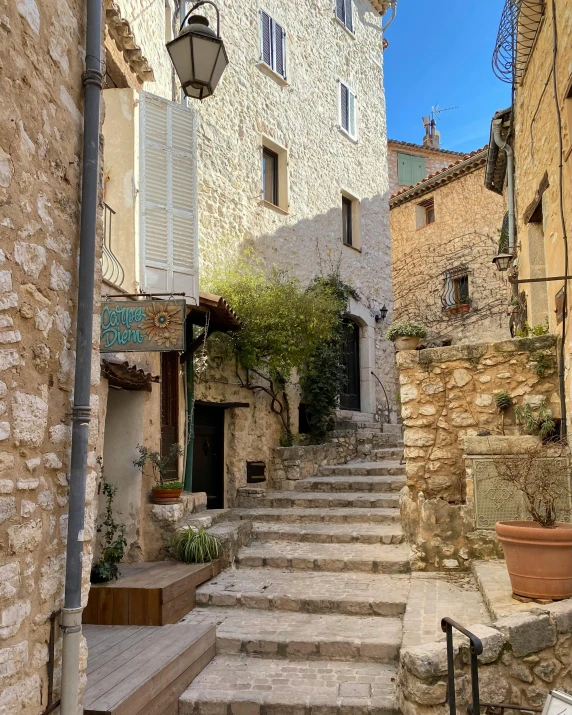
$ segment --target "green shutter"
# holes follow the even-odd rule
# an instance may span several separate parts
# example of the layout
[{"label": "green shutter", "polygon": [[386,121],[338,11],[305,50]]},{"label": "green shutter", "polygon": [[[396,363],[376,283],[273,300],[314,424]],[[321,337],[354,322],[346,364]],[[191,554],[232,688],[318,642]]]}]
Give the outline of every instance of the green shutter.
[{"label": "green shutter", "polygon": [[426,167],[426,161],[424,157],[417,156],[403,153],[398,153],[397,157],[398,163],[398,184],[404,186],[411,186],[426,178],[427,174]]}]

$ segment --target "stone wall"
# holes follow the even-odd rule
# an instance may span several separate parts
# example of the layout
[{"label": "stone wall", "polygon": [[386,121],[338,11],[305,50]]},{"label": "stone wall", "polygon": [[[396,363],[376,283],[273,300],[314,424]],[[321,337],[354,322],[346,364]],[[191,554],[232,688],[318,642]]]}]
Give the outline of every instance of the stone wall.
[{"label": "stone wall", "polygon": [[358,450],[358,444],[357,431],[353,430],[337,431],[330,433],[328,442],[320,445],[302,446],[274,449],[268,487],[276,489],[295,490],[297,481],[311,477],[317,474],[320,466],[328,466],[344,464],[357,456]]},{"label": "stone wall", "polygon": [[[397,353],[397,361],[400,377],[407,483],[399,497],[404,530],[412,547],[412,567],[419,570],[448,568],[467,569],[474,558],[494,558],[503,554],[492,530],[476,530],[472,464],[465,443],[482,429],[500,435],[500,418],[493,395],[500,390],[508,391],[517,403],[537,405],[544,398],[555,417],[560,416],[555,365],[555,340],[551,335],[537,338],[518,339],[492,344],[479,344]],[[540,350],[552,359],[553,367],[542,379],[534,373],[534,357]],[[505,417],[505,433],[517,436],[522,429],[516,423],[512,408]],[[495,454],[496,445],[503,440],[498,436],[490,439],[488,454]]]},{"label": "stone wall", "polygon": [[404,153],[424,157],[426,161],[427,176],[432,174],[446,167],[463,157],[461,153],[444,150],[437,150],[406,142],[388,140],[388,171],[390,196],[398,191],[407,187],[398,183],[398,153]]},{"label": "stone wall", "polygon": [[[480,624],[468,626],[469,630],[483,641],[483,654],[479,656],[479,686],[481,702],[507,702],[531,706],[542,707],[549,692],[554,689],[572,692],[572,600],[566,600],[526,612],[501,618],[489,626]],[[442,715],[448,711],[447,696],[447,659],[446,642],[442,641],[401,649],[397,684],[398,701],[403,715]],[[454,640],[456,704],[458,711],[464,711],[471,700],[471,688],[470,663],[467,638],[460,636]]]},{"label": "stone wall", "polygon": [[[0,397],[0,714],[23,715],[42,712],[46,708],[48,686],[47,665],[51,614],[63,605],[71,410],[74,364],[74,342],[80,203],[82,120],[82,86],[85,4],[71,0],[5,2],[0,3],[0,206]],[[91,560],[97,474],[94,448],[98,433],[98,342],[93,351],[92,394],[93,420],[90,425],[84,558],[84,604],[87,596]],[[59,692],[61,636],[56,626],[55,697]],[[81,668],[85,669],[85,649]]]},{"label": "stone wall", "polygon": [[[498,238],[506,208],[504,198],[484,188],[484,159],[486,152],[474,156],[470,171],[434,188],[415,195],[402,202],[394,199],[390,205],[393,265],[394,309],[396,319],[420,322],[428,328],[428,341],[439,345],[446,341],[453,344],[506,339],[510,337],[509,324],[506,274],[498,271],[491,259],[497,254]],[[467,313],[457,313],[455,308],[445,310],[443,300],[448,304],[454,300],[452,283],[447,281],[445,272],[458,270],[468,276],[468,291],[472,302]],[[416,217],[417,204],[433,197],[435,209],[435,222],[418,229]]]}]

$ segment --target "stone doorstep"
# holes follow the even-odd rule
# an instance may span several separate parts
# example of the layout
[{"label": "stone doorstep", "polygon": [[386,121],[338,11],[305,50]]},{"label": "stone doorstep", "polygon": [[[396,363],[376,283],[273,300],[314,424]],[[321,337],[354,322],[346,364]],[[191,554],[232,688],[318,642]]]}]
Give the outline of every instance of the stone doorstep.
[{"label": "stone doorstep", "polygon": [[232,509],[231,518],[250,520],[254,522],[278,522],[288,524],[318,523],[325,524],[350,524],[354,523],[365,524],[389,524],[400,523],[400,516],[399,509],[394,507],[384,508],[308,508],[270,508]]},{"label": "stone doorstep", "polygon": [[252,658],[247,656],[218,655],[195,679],[179,700],[179,715],[286,715],[302,715],[313,712],[320,715],[398,715],[394,684],[397,672],[393,666],[372,663],[305,661],[294,662],[277,659]]},{"label": "stone doorstep", "polygon": [[334,614],[320,615],[299,612],[283,613],[278,618],[275,612],[238,608],[196,608],[183,619],[183,623],[195,626],[216,626],[217,654],[236,654],[242,653],[270,658],[287,658],[295,660],[349,660],[360,662],[396,663],[398,659],[402,636],[402,627],[400,618],[364,617]]},{"label": "stone doorstep", "polygon": [[400,616],[405,612],[410,582],[410,576],[400,575],[349,573],[344,574],[323,572],[292,572],[276,569],[242,568],[235,571],[226,571],[197,588],[197,606],[241,607],[267,611],[298,612],[317,614],[339,614],[383,617]]},{"label": "stone doorstep", "polygon": [[405,475],[372,476],[334,475],[336,476],[323,476],[300,480],[296,484],[296,488],[303,491],[328,493],[343,492],[373,492],[377,493],[390,492],[399,492],[406,484],[406,479]]},{"label": "stone doorstep", "polygon": [[524,603],[513,598],[510,580],[505,562],[501,560],[489,560],[485,561],[473,561],[472,570],[488,610],[493,620],[524,612],[529,612],[533,609],[541,607],[538,603],[532,602]]},{"label": "stone doorstep", "polygon": [[395,460],[400,461],[403,457],[403,447],[384,447],[375,449],[374,448],[372,456],[376,459],[372,460],[374,461]]},{"label": "stone doorstep", "polygon": [[405,545],[375,545],[351,544],[341,550],[338,544],[314,544],[268,541],[270,542],[256,542],[240,550],[236,558],[239,567],[264,567],[337,572],[392,573],[406,573],[410,571],[409,558],[409,547]]},{"label": "stone doorstep", "polygon": [[362,492],[334,493],[329,494],[323,493],[278,491],[268,490],[259,496],[250,496],[239,493],[239,506],[246,508],[255,508],[266,507],[281,508],[297,507],[314,508],[345,507],[362,508],[399,507],[399,495],[394,493],[366,493]]},{"label": "stone doorstep", "polygon": [[253,524],[253,534],[256,539],[262,541],[289,541],[345,544],[350,543],[373,544],[401,544],[404,539],[404,535],[399,525],[369,524],[334,524],[322,523],[301,525],[297,524],[257,522]]},{"label": "stone doorstep", "polygon": [[378,476],[401,475],[405,475],[405,464],[401,464],[398,460],[392,461],[387,460],[378,462],[350,462],[343,465],[329,466],[321,466],[318,471],[318,475],[323,476],[347,475],[350,476]]}]

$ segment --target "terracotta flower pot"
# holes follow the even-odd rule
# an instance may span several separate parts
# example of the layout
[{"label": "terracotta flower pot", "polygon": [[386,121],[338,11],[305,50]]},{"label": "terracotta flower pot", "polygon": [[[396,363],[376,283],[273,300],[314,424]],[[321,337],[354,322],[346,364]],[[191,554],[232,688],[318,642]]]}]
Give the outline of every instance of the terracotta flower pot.
[{"label": "terracotta flower pot", "polygon": [[413,350],[417,349],[419,345],[420,337],[398,336],[394,342],[397,351],[408,350]]},{"label": "terracotta flower pot", "polygon": [[497,522],[495,529],[499,540],[502,544],[513,591],[516,595],[539,599],[563,599],[572,597],[572,523],[557,522],[556,528],[544,528],[538,523],[527,521]]},{"label": "terracotta flower pot", "polygon": [[464,313],[469,312],[471,306],[467,303],[462,303],[464,304],[459,304],[458,308],[458,312],[460,313]]},{"label": "terracotta flower pot", "polygon": [[152,489],[152,502],[156,504],[163,505],[172,504],[177,503],[182,492],[182,488],[174,489],[160,487]]}]

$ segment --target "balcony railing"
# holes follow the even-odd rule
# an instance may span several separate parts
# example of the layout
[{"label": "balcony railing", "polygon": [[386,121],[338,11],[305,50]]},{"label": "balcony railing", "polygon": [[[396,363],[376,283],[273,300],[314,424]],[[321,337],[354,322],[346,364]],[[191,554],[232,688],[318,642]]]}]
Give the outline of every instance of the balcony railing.
[{"label": "balcony railing", "polygon": [[112,221],[113,217],[116,213],[111,207],[104,202],[104,239],[102,255],[102,266],[103,280],[117,287],[121,287],[124,280],[124,270],[119,261],[114,254],[112,250]]},{"label": "balcony railing", "polygon": [[496,76],[503,81],[515,85],[523,78],[531,54],[545,10],[545,0],[506,0],[502,14],[495,48],[492,61],[493,69]]}]

